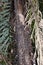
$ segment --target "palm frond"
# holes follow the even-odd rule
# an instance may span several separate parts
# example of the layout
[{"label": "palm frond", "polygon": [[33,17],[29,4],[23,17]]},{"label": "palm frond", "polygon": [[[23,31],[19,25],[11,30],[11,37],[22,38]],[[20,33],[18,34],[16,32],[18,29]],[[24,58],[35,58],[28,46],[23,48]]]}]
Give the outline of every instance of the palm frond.
[{"label": "palm frond", "polygon": [[0,6],[2,10],[0,13],[0,53],[6,54],[7,53],[7,49],[10,43],[11,43],[10,40],[11,39],[10,36],[11,38],[10,31],[10,27],[9,23],[10,15],[10,2],[7,0],[3,0],[1,1],[2,5],[1,3]]}]

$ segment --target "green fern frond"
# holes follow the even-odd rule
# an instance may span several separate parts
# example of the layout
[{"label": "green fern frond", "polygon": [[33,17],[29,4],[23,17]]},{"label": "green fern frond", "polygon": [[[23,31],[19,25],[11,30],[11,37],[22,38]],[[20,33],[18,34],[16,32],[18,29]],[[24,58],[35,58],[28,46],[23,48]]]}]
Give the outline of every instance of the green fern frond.
[{"label": "green fern frond", "polygon": [[2,5],[1,3],[0,6],[2,10],[0,12],[0,53],[6,54],[7,53],[7,49],[9,45],[11,42],[10,27],[9,23],[10,15],[10,2],[7,0],[1,0]]}]

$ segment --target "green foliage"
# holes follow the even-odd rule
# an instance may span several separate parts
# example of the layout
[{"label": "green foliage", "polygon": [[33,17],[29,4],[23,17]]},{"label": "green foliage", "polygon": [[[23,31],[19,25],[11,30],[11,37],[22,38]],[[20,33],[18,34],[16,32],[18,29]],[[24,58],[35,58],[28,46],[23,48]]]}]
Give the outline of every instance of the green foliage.
[{"label": "green foliage", "polygon": [[0,65],[6,65],[6,63],[2,60],[0,63]]},{"label": "green foliage", "polygon": [[0,10],[1,8],[0,15],[0,51],[1,53],[6,55],[7,49],[9,45],[11,42],[10,27],[9,23],[10,15],[10,2],[7,0],[1,0],[2,5],[1,3],[0,6]]}]

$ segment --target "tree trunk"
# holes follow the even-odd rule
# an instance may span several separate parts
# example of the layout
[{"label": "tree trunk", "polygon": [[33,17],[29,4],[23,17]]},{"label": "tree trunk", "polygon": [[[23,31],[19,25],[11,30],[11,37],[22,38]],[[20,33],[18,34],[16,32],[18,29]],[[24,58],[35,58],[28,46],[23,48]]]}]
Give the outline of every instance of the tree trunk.
[{"label": "tree trunk", "polygon": [[[16,23],[15,26],[16,26],[16,39],[17,39],[17,54],[18,54],[18,62],[19,64],[18,65],[32,65],[32,56],[31,56],[31,52],[32,52],[31,39],[30,39],[30,35],[31,35],[31,28],[27,26],[27,28],[24,30],[25,26],[24,26],[25,19],[23,14],[23,4],[22,4],[22,0],[14,0],[15,13],[17,14],[15,16],[16,16]],[[15,23],[15,22],[14,23]],[[14,64],[15,65],[15,64]]]}]

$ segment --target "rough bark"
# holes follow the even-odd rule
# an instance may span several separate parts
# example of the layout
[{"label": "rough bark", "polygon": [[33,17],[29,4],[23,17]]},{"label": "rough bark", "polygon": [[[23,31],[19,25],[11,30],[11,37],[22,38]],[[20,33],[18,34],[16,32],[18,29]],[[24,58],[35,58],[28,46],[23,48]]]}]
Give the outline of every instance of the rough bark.
[{"label": "rough bark", "polygon": [[31,32],[31,28],[29,27],[27,27],[24,31],[24,26],[25,28],[24,24],[25,20],[23,13],[22,15],[23,11],[22,0],[14,0],[14,5],[16,13],[15,17],[16,15],[16,25],[15,23],[16,29],[16,33],[17,45],[18,49],[17,47],[18,60],[18,62],[19,64],[17,65],[32,65],[32,60],[31,51],[32,53],[31,41],[30,36]]}]

